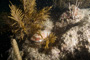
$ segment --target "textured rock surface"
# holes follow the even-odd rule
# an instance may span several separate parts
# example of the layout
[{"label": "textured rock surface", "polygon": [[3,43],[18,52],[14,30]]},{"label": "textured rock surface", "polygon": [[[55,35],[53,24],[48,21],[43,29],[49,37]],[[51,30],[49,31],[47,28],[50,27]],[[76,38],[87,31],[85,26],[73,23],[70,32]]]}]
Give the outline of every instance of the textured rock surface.
[{"label": "textured rock surface", "polygon": [[60,53],[59,49],[55,47],[56,48],[52,48],[51,53],[50,50],[48,54],[45,54],[43,51],[43,53],[39,51],[39,49],[38,48],[34,48],[26,46],[26,48],[24,45],[25,58],[23,59],[32,60],[59,60],[59,54],[60,56],[59,52]]},{"label": "textured rock surface", "polygon": [[[88,9],[81,9],[82,12],[83,10],[82,16],[84,13],[83,19],[79,19],[79,21],[76,20],[78,19],[73,20],[71,19],[61,20],[58,22],[56,22],[56,26],[55,30],[57,30],[54,32],[58,33],[55,35],[58,35],[59,39],[58,37],[59,44],[58,42],[58,46],[60,49],[60,51],[65,52],[60,54],[62,55],[61,59],[62,57],[63,59],[66,58],[66,60],[68,60],[68,55],[71,59],[75,59],[78,60],[77,58],[78,57],[80,57],[81,60],[89,60],[90,58],[88,59],[86,57],[90,56],[90,18],[89,13],[90,15],[90,10]],[[71,53],[73,56],[74,57],[71,57]],[[63,55],[64,55],[64,58],[63,58]]]},{"label": "textured rock surface", "polygon": [[[82,45],[82,46],[86,45],[84,46],[88,46],[88,49],[90,49],[89,46],[90,42],[90,18],[89,13],[90,15],[89,9],[84,10],[86,9],[82,9],[80,10],[84,12],[82,13],[83,19],[77,19],[79,20],[78,22],[76,18],[76,20],[68,19],[67,20],[63,22],[63,20],[60,22],[56,22],[56,26],[59,26],[56,28],[62,28],[60,29],[64,28],[63,32],[65,33],[62,34],[61,41],[62,39],[64,43],[62,45],[62,50],[64,47],[64,49],[69,51],[72,52],[73,52],[74,49],[78,49],[79,47],[78,46]],[[84,15],[84,16],[83,17],[83,15]],[[61,24],[61,25],[60,26],[60,24]],[[82,44],[82,42],[83,42],[83,43]],[[87,42],[89,43],[86,43]]]}]

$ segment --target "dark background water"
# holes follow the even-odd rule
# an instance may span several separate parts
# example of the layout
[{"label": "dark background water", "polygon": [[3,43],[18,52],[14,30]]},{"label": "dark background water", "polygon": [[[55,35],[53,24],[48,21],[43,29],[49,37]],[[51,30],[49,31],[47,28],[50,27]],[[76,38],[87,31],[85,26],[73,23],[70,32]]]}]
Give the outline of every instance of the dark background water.
[{"label": "dark background water", "polygon": [[[10,11],[9,6],[10,3],[8,2],[10,1],[14,4],[18,5],[19,3],[20,5],[20,1],[18,0],[0,0],[0,12],[4,12],[5,11],[9,12]],[[42,8],[45,6],[51,6],[53,4],[52,1],[53,0],[36,0],[37,4],[37,8],[41,9]]]}]

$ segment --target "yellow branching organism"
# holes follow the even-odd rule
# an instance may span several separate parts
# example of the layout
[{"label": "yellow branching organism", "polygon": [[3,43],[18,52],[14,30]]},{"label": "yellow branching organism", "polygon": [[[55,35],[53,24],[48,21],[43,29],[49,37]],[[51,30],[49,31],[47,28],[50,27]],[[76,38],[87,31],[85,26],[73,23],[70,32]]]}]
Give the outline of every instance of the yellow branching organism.
[{"label": "yellow branching organism", "polygon": [[[50,16],[48,15],[50,14],[49,11],[52,7],[44,7],[43,9],[39,10],[37,10],[36,5],[36,0],[21,0],[23,4],[23,9],[17,8],[17,6],[16,6],[11,3],[9,6],[11,10],[11,16],[9,16],[12,20],[13,21],[15,22],[12,24],[13,28],[12,26],[13,30],[14,34],[15,32],[16,37],[17,35],[21,37],[18,38],[23,40],[24,36],[26,36],[30,38],[32,37],[30,36],[32,36],[36,33],[42,31],[40,30],[44,29],[43,24],[45,24],[45,22],[48,18],[49,19]],[[56,41],[56,36],[55,35],[51,33],[49,37],[48,36],[48,40],[46,40],[46,48],[48,48],[49,43],[54,43],[55,39]]]},{"label": "yellow branching organism", "polygon": [[[21,32],[21,37],[23,33],[24,32],[27,33],[25,26],[25,24],[23,20],[24,14],[23,14],[21,9],[18,8],[14,5],[13,4],[9,5],[9,6],[11,10],[11,16],[8,16],[16,22],[11,25],[14,26],[19,27],[13,31],[15,32],[13,33]],[[18,24],[18,25],[17,26],[17,24]],[[22,36],[22,38],[23,38],[23,37]],[[23,32],[22,32],[22,31],[23,31]]]},{"label": "yellow branching organism", "polygon": [[46,49],[50,48],[49,47],[48,48],[49,44],[53,44],[55,41],[57,37],[56,37],[54,33],[51,33],[48,38],[44,39],[46,40],[45,50]]}]

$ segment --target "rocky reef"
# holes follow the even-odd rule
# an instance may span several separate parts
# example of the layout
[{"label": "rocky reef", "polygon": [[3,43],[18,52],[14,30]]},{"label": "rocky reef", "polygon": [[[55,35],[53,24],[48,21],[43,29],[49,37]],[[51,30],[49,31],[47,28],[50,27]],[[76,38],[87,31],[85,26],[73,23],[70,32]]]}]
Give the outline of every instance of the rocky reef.
[{"label": "rocky reef", "polygon": [[[36,43],[32,41],[31,43],[30,39],[26,38],[24,41],[20,42],[17,41],[19,49],[20,49],[20,54],[22,58],[22,60],[89,60],[90,58],[89,59],[90,53],[90,11],[89,7],[88,9],[81,9],[77,6],[75,5],[71,5],[72,10],[69,9],[69,12],[68,10],[61,14],[62,15],[58,18],[60,19],[54,22],[53,18],[50,20],[53,21],[54,25],[52,30],[49,31],[53,31],[56,34],[57,38],[55,41],[55,42],[50,49],[43,49],[40,44],[42,43],[38,43],[34,44]],[[16,58],[14,50],[11,48],[10,52],[10,56],[9,56],[8,60],[17,60],[17,58]],[[48,26],[49,28],[51,27],[49,26]],[[73,6],[75,7],[72,7]]]}]

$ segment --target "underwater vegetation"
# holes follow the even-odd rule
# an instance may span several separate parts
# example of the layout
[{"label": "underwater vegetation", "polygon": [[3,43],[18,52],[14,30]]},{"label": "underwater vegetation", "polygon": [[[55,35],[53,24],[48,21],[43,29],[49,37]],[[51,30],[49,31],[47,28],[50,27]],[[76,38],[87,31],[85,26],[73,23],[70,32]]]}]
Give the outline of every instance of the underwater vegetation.
[{"label": "underwater vegetation", "polygon": [[[40,48],[48,49],[49,47],[50,46],[55,42],[56,38],[55,34],[52,32],[51,31],[53,28],[53,23],[54,22],[50,21],[50,15],[49,17],[50,11],[49,11],[52,7],[53,6],[47,7],[42,8],[44,9],[38,10],[37,9],[36,4],[36,0],[21,0],[22,4],[22,8],[18,7],[15,5],[14,5],[10,2],[11,4],[9,5],[10,9],[10,16],[7,17],[11,18],[11,23],[10,25],[12,29],[12,34],[13,32],[14,36],[11,40],[12,44],[11,44],[13,49],[12,49],[14,52],[14,54],[11,53],[11,54],[13,57],[16,56],[16,59],[21,60],[22,60],[19,49],[23,49],[19,46],[17,46],[21,44],[17,44],[23,41],[25,41],[25,39],[28,39],[29,42],[32,42],[40,44],[42,47]],[[31,43],[33,46],[34,48],[34,45],[35,44]]]},{"label": "underwater vegetation", "polygon": [[[11,22],[12,30],[13,34],[16,36],[16,40],[18,38],[19,41],[24,40],[24,38],[28,38],[31,40],[35,42],[37,42],[37,37],[38,36],[34,36],[35,40],[33,40],[29,38],[32,38],[34,34],[36,35],[37,34],[40,38],[38,39],[41,41],[40,39],[41,39],[45,42],[42,44],[45,44],[45,48],[50,48],[48,47],[50,43],[51,44],[55,42],[56,38],[55,34],[52,32],[51,31],[52,27],[53,29],[53,22],[51,21],[47,21],[51,19],[48,18],[50,18],[49,14],[50,14],[49,10],[53,7],[52,6],[48,7],[44,7],[43,9],[39,10],[37,10],[36,5],[36,0],[24,0],[20,1],[24,4],[22,4],[23,6],[23,8],[21,9],[18,7],[14,5],[10,2],[11,4],[9,6],[11,10],[10,9],[11,13],[11,16],[8,17],[11,18]],[[45,37],[46,35],[45,39],[41,32],[45,30],[47,32],[42,32],[46,34]],[[48,33],[49,32],[51,33]]]}]

